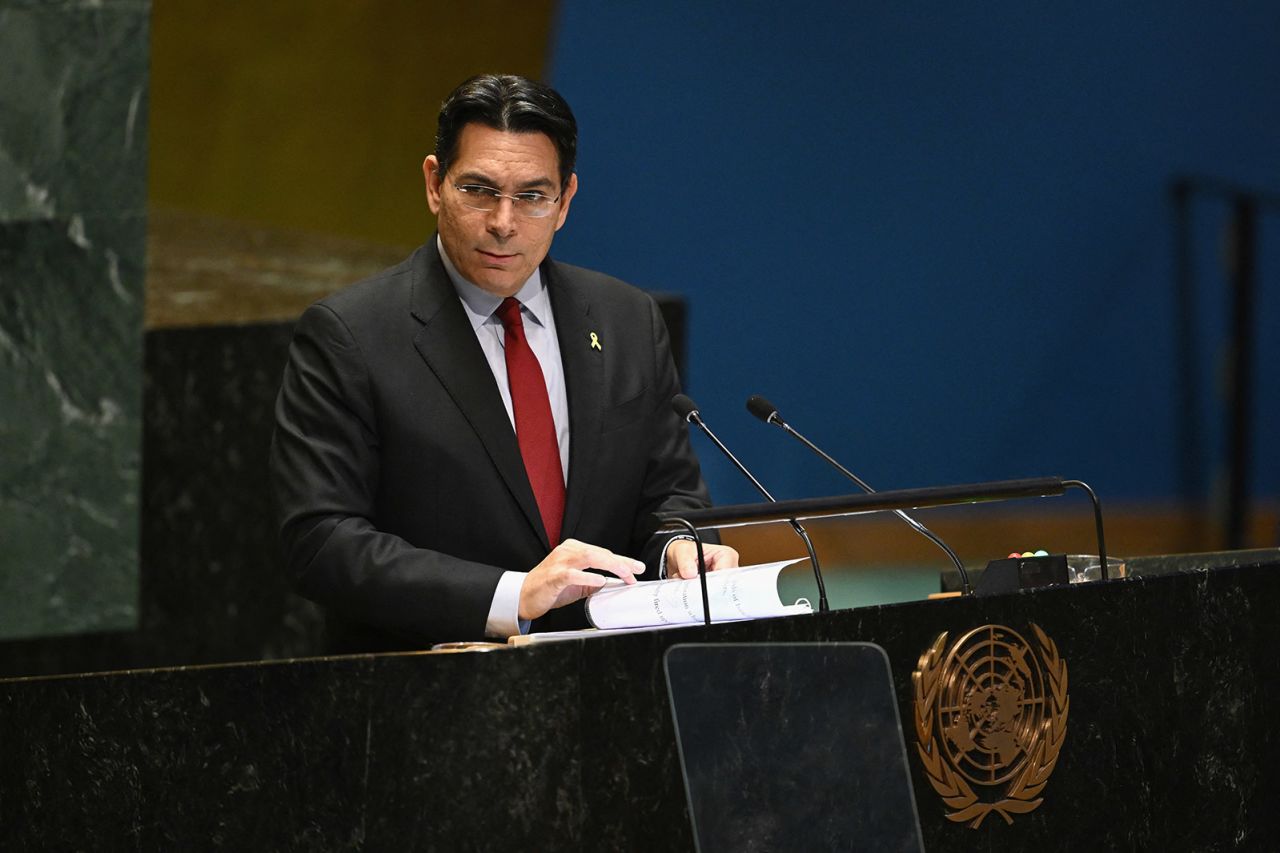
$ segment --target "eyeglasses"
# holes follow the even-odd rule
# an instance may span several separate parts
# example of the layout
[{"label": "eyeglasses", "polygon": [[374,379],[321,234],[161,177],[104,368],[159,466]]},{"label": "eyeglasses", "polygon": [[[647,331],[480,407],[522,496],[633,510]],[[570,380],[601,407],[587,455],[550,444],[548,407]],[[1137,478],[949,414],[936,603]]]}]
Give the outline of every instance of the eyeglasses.
[{"label": "eyeglasses", "polygon": [[462,202],[465,206],[478,211],[491,212],[498,208],[502,199],[510,199],[515,213],[528,218],[543,218],[552,213],[561,197],[552,198],[535,191],[518,193],[510,195],[502,194],[495,188],[483,185],[461,185],[454,183],[455,189],[461,194]]}]

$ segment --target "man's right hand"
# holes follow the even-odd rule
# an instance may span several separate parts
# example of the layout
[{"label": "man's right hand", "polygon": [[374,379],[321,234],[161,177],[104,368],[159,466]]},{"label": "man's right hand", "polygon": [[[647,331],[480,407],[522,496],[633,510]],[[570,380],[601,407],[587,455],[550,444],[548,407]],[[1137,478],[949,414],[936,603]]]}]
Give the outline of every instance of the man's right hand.
[{"label": "man's right hand", "polygon": [[537,566],[529,572],[521,588],[519,604],[519,618],[523,620],[535,619],[556,608],[561,607],[583,598],[606,583],[604,576],[585,570],[593,568],[612,573],[628,584],[635,584],[635,576],[643,573],[645,567],[641,562],[615,554],[604,548],[569,539],[560,544]]}]

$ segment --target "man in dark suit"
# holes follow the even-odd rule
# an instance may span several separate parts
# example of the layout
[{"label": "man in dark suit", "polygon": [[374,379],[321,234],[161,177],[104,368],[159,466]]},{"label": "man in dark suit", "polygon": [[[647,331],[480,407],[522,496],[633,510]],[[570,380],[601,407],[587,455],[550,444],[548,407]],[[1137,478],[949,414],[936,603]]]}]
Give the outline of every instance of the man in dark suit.
[{"label": "man in dark suit", "polygon": [[[665,326],[651,297],[613,278],[551,260],[547,253],[577,191],[575,119],[559,93],[522,77],[482,76],[464,82],[442,105],[435,152],[423,162],[428,202],[438,221],[438,233],[402,264],[312,305],[299,320],[277,405],[271,466],[289,567],[302,594],[322,604],[343,633],[340,648],[391,648],[584,626],[580,601],[611,574],[630,584],[638,577],[697,574],[692,542],[654,534],[653,512],[709,505],[685,424],[671,411],[670,400],[679,390]],[[736,566],[737,552],[714,543],[706,548],[709,568]]]}]

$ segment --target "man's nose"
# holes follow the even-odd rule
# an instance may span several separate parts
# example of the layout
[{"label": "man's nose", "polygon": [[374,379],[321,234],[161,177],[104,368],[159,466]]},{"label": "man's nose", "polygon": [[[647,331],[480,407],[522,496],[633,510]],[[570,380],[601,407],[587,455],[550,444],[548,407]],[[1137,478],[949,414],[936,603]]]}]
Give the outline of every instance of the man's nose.
[{"label": "man's nose", "polygon": [[507,197],[500,197],[497,205],[488,215],[486,224],[489,231],[496,236],[504,238],[508,237],[515,231],[516,217],[513,200]]}]

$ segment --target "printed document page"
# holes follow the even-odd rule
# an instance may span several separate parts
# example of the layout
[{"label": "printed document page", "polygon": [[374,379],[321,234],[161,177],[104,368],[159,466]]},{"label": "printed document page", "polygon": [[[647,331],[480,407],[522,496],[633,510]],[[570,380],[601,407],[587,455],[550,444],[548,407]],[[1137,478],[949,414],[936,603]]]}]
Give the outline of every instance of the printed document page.
[{"label": "printed document page", "polygon": [[[600,629],[640,628],[695,624],[704,622],[701,586],[698,578],[688,579],[675,578],[627,585],[620,580],[612,580],[587,598],[586,611],[591,624]],[[778,562],[711,572],[707,574],[708,597],[712,621],[717,622],[769,617],[811,612],[811,606],[803,599],[792,605],[784,605],[778,595],[777,580],[781,570],[800,561],[785,560]]]}]

